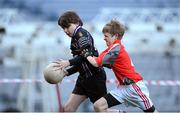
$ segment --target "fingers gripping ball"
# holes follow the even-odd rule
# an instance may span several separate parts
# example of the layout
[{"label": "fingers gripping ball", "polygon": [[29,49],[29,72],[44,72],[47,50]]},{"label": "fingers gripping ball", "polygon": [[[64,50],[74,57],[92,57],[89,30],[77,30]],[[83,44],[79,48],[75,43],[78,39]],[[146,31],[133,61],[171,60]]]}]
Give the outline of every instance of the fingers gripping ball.
[{"label": "fingers gripping ball", "polygon": [[64,69],[58,69],[58,71],[56,67],[52,67],[56,64],[54,63],[49,63],[51,64],[47,65],[43,72],[45,80],[49,83],[52,84],[56,84],[60,82],[61,82],[65,75],[64,71],[62,70]]}]

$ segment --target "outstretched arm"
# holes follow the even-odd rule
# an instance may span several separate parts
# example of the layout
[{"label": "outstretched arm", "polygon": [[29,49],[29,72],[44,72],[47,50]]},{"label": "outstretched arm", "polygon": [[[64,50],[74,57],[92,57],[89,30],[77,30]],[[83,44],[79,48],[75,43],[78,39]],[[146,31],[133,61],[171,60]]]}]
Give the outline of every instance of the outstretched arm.
[{"label": "outstretched arm", "polygon": [[67,62],[69,65],[68,66],[76,65],[81,64],[84,60],[85,59],[81,56],[75,56],[77,57],[73,57],[73,58],[68,60]]},{"label": "outstretched arm", "polygon": [[120,46],[118,44],[109,49],[105,50],[96,58],[97,57],[92,57],[92,54],[88,51],[84,50],[82,53],[82,56],[88,60],[92,65],[96,67],[103,66],[108,68],[112,68],[111,67],[114,63],[116,59],[118,56],[120,50]]},{"label": "outstretched arm", "polygon": [[78,67],[77,66],[74,66],[70,67],[70,68],[65,71],[67,71],[67,75],[65,76],[69,76],[77,72],[78,72]]},{"label": "outstretched arm", "polygon": [[99,66],[96,61],[95,58],[97,57],[88,56],[87,59],[89,62],[90,63],[95,67],[99,67]]},{"label": "outstretched arm", "polygon": [[90,52],[88,49],[84,49],[81,54],[84,58],[86,58],[89,62],[90,63],[95,67],[99,67],[99,66],[96,61],[95,58],[97,57],[92,56],[91,50]]},{"label": "outstretched arm", "polygon": [[99,66],[96,61],[95,58],[97,57],[88,56],[87,59],[94,67],[99,67]]},{"label": "outstretched arm", "polygon": [[53,67],[56,67],[60,69],[65,68],[69,66],[81,64],[82,63],[84,58],[81,56],[77,56],[73,58],[68,60],[59,59],[54,62],[55,63],[57,64]]}]

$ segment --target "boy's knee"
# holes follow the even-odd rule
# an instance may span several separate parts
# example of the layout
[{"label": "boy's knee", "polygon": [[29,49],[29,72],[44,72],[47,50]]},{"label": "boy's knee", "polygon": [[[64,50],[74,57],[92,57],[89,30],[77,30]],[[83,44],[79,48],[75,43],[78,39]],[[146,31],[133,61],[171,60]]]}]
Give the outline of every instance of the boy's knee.
[{"label": "boy's knee", "polygon": [[100,112],[105,111],[105,110],[102,103],[98,101],[97,101],[93,104],[94,108],[94,109],[96,112]]},{"label": "boy's knee", "polygon": [[101,111],[100,106],[98,102],[96,102],[92,105],[94,106],[94,110],[97,112]]},{"label": "boy's knee", "polygon": [[69,105],[65,105],[63,108],[63,111],[66,112],[74,112],[75,111],[73,107]]}]

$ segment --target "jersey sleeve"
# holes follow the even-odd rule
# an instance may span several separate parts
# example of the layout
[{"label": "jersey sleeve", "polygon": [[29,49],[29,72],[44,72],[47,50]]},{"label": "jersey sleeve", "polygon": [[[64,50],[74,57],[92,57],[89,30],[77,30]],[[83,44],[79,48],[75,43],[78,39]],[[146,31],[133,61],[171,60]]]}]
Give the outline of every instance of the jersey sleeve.
[{"label": "jersey sleeve", "polygon": [[78,72],[78,67],[77,66],[74,66],[70,67],[68,70],[67,68],[68,75],[66,76],[69,76],[77,72]]},{"label": "jersey sleeve", "polygon": [[70,66],[75,65],[82,64],[80,63],[84,62],[84,58],[81,56],[76,56],[71,59],[69,59]]},{"label": "jersey sleeve", "polygon": [[93,46],[93,42],[92,38],[91,38],[89,33],[87,32],[78,32],[79,37],[78,41],[79,47],[82,49],[86,49],[84,48],[88,49],[89,47]]},{"label": "jersey sleeve", "polygon": [[113,65],[116,59],[117,58],[120,51],[120,45],[118,44],[116,44],[109,49],[103,52],[99,55],[100,56],[95,59],[97,64],[100,66],[102,66]]},{"label": "jersey sleeve", "polygon": [[[90,51],[89,47],[90,49],[93,44],[91,43],[93,43],[91,37],[88,35],[91,35],[87,32],[83,31],[79,31],[77,34],[79,38],[78,38],[77,42],[78,40],[78,44],[80,48],[78,52],[81,53],[83,49],[86,49]],[[85,58],[80,55],[77,56],[69,60],[70,64],[70,66],[75,65],[82,64],[80,63],[84,62]]]}]

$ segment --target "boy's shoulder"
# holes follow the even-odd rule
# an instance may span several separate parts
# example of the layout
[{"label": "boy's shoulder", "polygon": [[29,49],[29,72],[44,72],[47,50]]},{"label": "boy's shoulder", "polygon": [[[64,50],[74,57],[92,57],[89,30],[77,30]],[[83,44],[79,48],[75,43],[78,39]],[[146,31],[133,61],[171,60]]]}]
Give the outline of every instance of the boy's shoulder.
[{"label": "boy's shoulder", "polygon": [[84,37],[87,36],[88,32],[88,31],[83,28],[81,28],[77,31],[76,36],[80,38],[80,37]]}]

